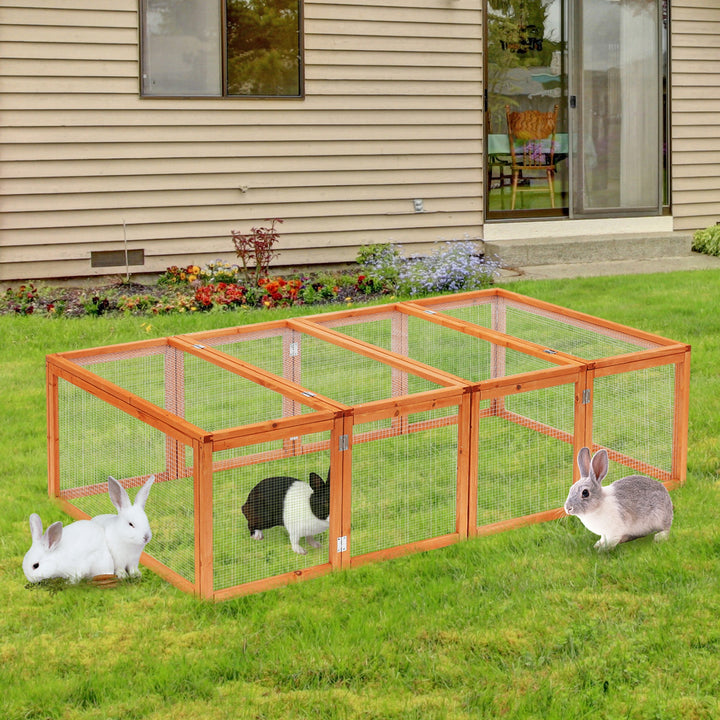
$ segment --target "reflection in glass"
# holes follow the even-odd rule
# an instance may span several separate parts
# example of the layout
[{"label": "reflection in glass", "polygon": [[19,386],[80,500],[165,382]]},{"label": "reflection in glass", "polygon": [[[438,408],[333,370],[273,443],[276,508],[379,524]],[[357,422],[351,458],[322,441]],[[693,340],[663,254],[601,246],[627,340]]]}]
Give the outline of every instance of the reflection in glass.
[{"label": "reflection in glass", "polygon": [[[563,211],[568,201],[567,145],[568,141],[566,117],[562,100],[565,90],[562,0],[488,0],[487,28],[487,99],[486,136],[488,159],[488,212],[511,211],[518,214],[536,214],[538,210]],[[535,165],[555,162],[553,197],[548,191],[548,179],[546,171],[521,170],[513,202],[512,158],[508,135],[506,106],[513,112],[536,111],[540,113],[552,113],[556,104],[562,108],[557,118],[554,158],[546,157],[541,164],[536,157],[531,158]],[[520,142],[515,145],[515,153],[520,163],[527,144]],[[541,152],[541,144],[532,143],[533,153]]]},{"label": "reflection in glass", "polygon": [[[145,0],[142,6],[142,91],[144,95],[163,96],[299,96],[301,91],[300,0],[179,0]],[[223,86],[223,46],[225,50],[226,72]]]},{"label": "reflection in glass", "polygon": [[227,0],[227,94],[232,95],[251,95],[292,96],[300,93],[299,1],[295,0]]}]

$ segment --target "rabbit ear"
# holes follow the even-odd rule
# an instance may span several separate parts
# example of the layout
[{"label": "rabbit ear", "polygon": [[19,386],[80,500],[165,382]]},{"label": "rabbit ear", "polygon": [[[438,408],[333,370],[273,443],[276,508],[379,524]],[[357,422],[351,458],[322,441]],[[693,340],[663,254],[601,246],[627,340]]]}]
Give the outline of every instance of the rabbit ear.
[{"label": "rabbit ear", "polygon": [[311,472],[309,476],[309,483],[314,492],[322,489],[325,485],[325,481],[317,473]]},{"label": "rabbit ear", "polygon": [[604,448],[595,454],[592,459],[592,465],[594,473],[599,483],[604,478],[608,471],[609,462],[607,452]]},{"label": "rabbit ear", "polygon": [[47,542],[47,546],[49,550],[53,550],[61,540],[62,536],[63,526],[61,521],[56,521],[47,528],[45,535]]},{"label": "rabbit ear", "polygon": [[42,521],[40,517],[37,513],[32,513],[29,518],[29,522],[31,533],[31,537],[33,541],[40,540],[43,536],[43,530]]},{"label": "rabbit ear", "polygon": [[108,490],[111,501],[116,509],[119,511],[130,507],[131,505],[129,497],[126,491],[114,477],[110,476],[108,478]]},{"label": "rabbit ear", "polygon": [[155,475],[151,475],[138,492],[135,498],[134,505],[144,509],[146,503],[148,498],[151,487],[155,479]]},{"label": "rabbit ear", "polygon": [[579,451],[577,461],[581,476],[582,477],[590,477],[590,460],[591,458],[589,449],[586,447],[584,447]]}]

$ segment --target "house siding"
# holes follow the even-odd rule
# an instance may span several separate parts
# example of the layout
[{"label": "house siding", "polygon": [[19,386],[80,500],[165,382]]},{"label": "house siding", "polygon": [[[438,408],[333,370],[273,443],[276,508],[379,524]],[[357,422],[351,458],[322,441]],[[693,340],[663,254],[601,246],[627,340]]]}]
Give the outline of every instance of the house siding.
[{"label": "house siding", "polygon": [[[201,263],[219,257],[232,258],[231,230],[246,231],[272,217],[282,218],[279,264],[290,265],[352,261],[363,243],[396,241],[420,252],[439,240],[482,234],[482,37],[480,0],[400,0],[391,6],[346,0],[304,2],[305,99],[176,99],[139,97],[138,0],[0,0],[0,177],[1,189],[0,280],[107,274],[108,268],[90,268],[90,251],[128,249],[144,249],[145,265],[132,271],[159,272],[171,264]],[[413,199],[423,199],[425,212],[414,212]]]},{"label": "house siding", "polygon": [[678,0],[672,3],[671,18],[672,146],[672,208],[675,228],[679,230],[692,230],[713,225],[720,220],[720,4],[715,0]]}]

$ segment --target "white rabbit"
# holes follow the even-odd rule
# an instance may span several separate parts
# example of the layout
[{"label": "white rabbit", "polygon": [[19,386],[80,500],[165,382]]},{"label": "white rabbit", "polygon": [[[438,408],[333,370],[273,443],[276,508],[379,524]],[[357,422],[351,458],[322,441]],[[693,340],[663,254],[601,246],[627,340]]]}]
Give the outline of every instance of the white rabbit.
[{"label": "white rabbit", "polygon": [[599,549],[610,549],[618,544],[656,533],[654,540],[659,541],[668,537],[673,519],[673,506],[668,491],[661,482],[645,476],[635,475],[622,478],[605,487],[600,484],[608,470],[608,454],[603,448],[591,458],[589,448],[581,448],[577,459],[581,477],[570,489],[564,508],[567,515],[576,515],[589,531],[601,536],[595,547]]},{"label": "white rabbit", "polygon": [[98,515],[91,520],[104,528],[107,544],[114,562],[114,572],[120,578],[139,575],[139,560],[144,548],[153,537],[144,508],[155,477],[153,474],[139,490],[132,504],[127,492],[113,476],[108,477],[108,488],[110,499],[119,513]]},{"label": "white rabbit", "polygon": [[88,520],[80,520],[63,527],[62,522],[58,521],[50,525],[44,533],[41,517],[34,512],[29,519],[32,541],[32,545],[24,557],[22,566],[27,579],[32,583],[51,578],[66,578],[73,582],[99,575],[108,575],[113,573],[113,560],[106,542],[105,534],[102,529]]}]

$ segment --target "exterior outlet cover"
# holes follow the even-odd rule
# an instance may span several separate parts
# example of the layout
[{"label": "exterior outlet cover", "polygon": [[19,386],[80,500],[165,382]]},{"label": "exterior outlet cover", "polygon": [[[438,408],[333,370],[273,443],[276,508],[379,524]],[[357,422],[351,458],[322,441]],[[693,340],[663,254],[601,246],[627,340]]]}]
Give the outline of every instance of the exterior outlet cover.
[{"label": "exterior outlet cover", "polygon": [[424,212],[424,203],[422,199],[414,199],[413,201],[414,211],[417,212]]}]

